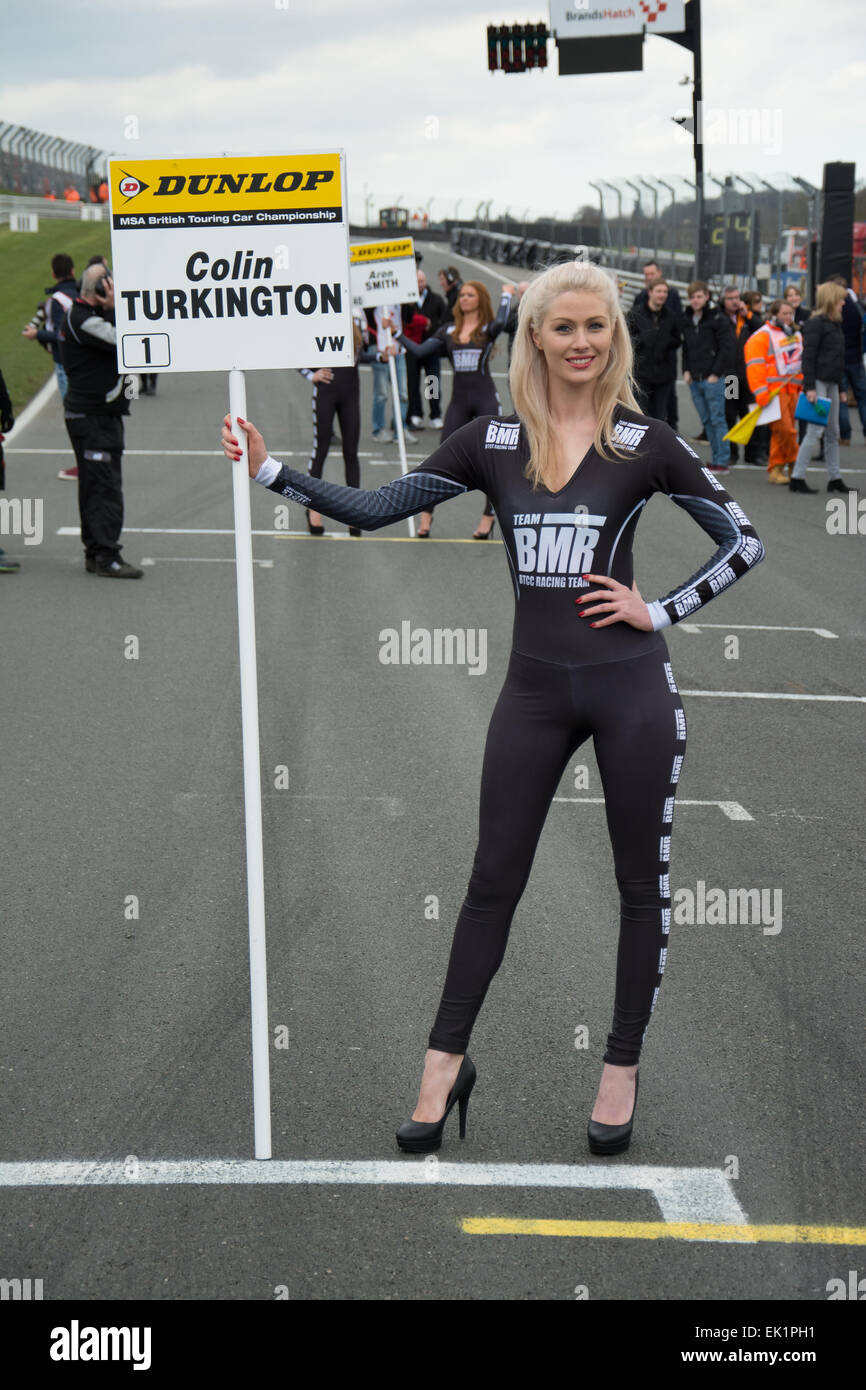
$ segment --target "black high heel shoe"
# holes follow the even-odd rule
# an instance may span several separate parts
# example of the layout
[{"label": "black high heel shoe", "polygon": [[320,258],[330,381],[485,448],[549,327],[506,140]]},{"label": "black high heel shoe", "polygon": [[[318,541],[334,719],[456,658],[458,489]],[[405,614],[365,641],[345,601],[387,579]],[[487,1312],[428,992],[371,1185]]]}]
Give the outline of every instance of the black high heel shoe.
[{"label": "black high heel shoe", "polygon": [[445,1111],[439,1122],[422,1122],[410,1120],[403,1124],[396,1134],[398,1146],[404,1152],[431,1152],[440,1149],[445,1122],[456,1101],[459,1105],[459,1134],[461,1139],[465,1138],[468,1101],[476,1079],[476,1068],[466,1053],[447,1101]]},{"label": "black high heel shoe", "polygon": [[632,1114],[628,1122],[618,1125],[610,1125],[591,1120],[589,1122],[587,1133],[589,1148],[593,1154],[610,1155],[625,1151],[629,1146],[632,1132],[638,1094],[639,1074],[635,1074],[635,1093]]},{"label": "black high heel shoe", "polygon": [[310,509],[305,509],[305,512],[308,528],[311,535],[323,535],[325,531],[324,525],[314,526],[310,520]]},{"label": "black high heel shoe", "polygon": [[492,538],[495,528],[496,523],[495,517],[488,532],[482,532],[478,530],[475,531],[472,538],[479,540]]},{"label": "black high heel shoe", "polygon": [[348,533],[350,537],[360,537],[362,533],[360,528],[350,526],[348,529]]}]

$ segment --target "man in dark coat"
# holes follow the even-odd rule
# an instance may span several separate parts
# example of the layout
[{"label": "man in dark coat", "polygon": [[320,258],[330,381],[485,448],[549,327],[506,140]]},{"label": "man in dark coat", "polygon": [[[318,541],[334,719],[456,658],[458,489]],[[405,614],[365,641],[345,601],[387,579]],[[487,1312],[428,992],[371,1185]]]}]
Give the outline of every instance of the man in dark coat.
[{"label": "man in dark coat", "polygon": [[668,306],[669,286],[663,278],[654,282],[645,301],[634,306],[626,316],[634,353],[634,374],[644,412],[651,417],[667,421],[671,395],[674,391],[677,371],[677,351],[683,339],[678,318]]}]

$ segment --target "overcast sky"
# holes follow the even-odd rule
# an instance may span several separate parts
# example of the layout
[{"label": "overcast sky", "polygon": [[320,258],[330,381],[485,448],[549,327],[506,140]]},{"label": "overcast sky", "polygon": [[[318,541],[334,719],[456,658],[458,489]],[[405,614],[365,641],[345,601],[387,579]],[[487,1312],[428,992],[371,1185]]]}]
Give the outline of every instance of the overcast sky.
[{"label": "overcast sky", "polygon": [[[4,6],[1,118],[129,156],[345,148],[351,216],[358,220],[369,194],[374,208],[397,202],[420,209],[433,197],[432,217],[471,215],[480,201],[493,198],[492,217],[510,205],[514,214],[570,216],[582,203],[599,201],[588,180],[693,175],[691,144],[670,118],[690,108],[691,87],[678,84],[692,69],[691,53],[661,36],[645,40],[643,73],[558,77],[555,45],[549,44],[549,70],[510,75],[486,71],[486,25],[548,19],[546,4],[485,4],[467,0],[124,0],[35,0]],[[825,160],[855,160],[863,148],[866,54],[862,0],[703,0],[705,156],[708,173],[755,173],[771,181],[792,172],[820,185]],[[732,112],[758,112],[745,123]]]}]

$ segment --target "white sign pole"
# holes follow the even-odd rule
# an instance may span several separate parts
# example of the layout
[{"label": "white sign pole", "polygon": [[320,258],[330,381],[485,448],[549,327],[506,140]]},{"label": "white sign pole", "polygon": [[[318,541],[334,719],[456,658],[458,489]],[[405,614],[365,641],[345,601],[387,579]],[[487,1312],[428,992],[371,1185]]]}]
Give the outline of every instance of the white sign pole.
[{"label": "white sign pole", "polygon": [[[407,465],[405,442],[403,430],[402,413],[396,369],[396,361],[393,356],[389,356],[388,361],[392,391],[392,395],[395,423],[397,430],[398,447],[400,456],[401,472],[405,476],[408,470]],[[416,537],[414,517],[408,517],[408,523],[410,536]],[[389,327],[386,331],[387,335],[387,345],[392,347],[392,331]]]},{"label": "white sign pole", "polygon": [[238,424],[238,417],[246,419],[245,381],[243,371],[233,370],[229,374],[229,396],[232,431],[241,448],[242,457],[232,465],[233,481],[244,783],[250,967],[255,1153],[256,1160],[272,1158],[264,883],[258,705],[250,495],[246,435]]}]

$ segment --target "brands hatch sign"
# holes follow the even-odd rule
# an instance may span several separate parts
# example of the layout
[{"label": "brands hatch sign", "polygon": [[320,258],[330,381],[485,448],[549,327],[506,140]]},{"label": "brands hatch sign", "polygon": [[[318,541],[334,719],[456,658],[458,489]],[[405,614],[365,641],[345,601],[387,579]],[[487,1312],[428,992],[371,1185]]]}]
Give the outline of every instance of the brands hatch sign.
[{"label": "brands hatch sign", "polygon": [[340,151],[283,155],[110,160],[111,231],[120,370],[199,371],[352,365],[353,360],[345,166]]},{"label": "brands hatch sign", "polygon": [[634,0],[634,3],[608,5],[590,0],[549,0],[550,27],[557,39],[586,38],[646,33],[678,33],[685,29],[685,0]]}]

